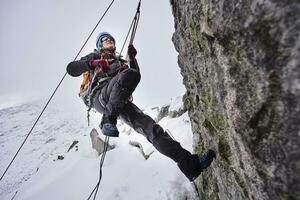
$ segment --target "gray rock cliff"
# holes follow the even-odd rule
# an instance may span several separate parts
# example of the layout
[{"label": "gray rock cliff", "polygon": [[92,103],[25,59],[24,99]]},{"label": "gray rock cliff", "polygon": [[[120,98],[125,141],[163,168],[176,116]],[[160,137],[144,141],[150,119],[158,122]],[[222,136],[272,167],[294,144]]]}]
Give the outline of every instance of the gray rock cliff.
[{"label": "gray rock cliff", "polygon": [[202,199],[256,199],[289,200],[300,199],[300,35],[300,1],[252,0],[247,1],[235,0],[226,1],[204,0],[170,0],[175,21],[175,32],[172,38],[176,49],[179,53],[178,62],[183,78],[183,82],[187,90],[184,101],[190,117],[194,134],[194,152],[202,153],[208,148],[214,148],[218,154],[216,162],[195,181]]}]

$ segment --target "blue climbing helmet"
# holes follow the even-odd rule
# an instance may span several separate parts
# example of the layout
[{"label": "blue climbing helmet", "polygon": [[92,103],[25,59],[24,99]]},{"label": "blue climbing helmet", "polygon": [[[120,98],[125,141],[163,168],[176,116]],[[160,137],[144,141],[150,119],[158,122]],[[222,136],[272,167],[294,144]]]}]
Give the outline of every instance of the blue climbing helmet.
[{"label": "blue climbing helmet", "polygon": [[112,35],[107,32],[101,32],[97,37],[96,41],[96,45],[97,49],[98,49],[102,48],[102,44],[104,40],[108,37],[112,39],[115,45],[115,40],[112,36]]}]

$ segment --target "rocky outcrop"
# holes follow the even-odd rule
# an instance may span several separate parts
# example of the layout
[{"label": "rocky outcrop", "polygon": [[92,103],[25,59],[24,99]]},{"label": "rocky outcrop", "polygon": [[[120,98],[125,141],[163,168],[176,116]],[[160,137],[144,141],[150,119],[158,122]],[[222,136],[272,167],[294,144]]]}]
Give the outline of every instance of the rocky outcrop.
[{"label": "rocky outcrop", "polygon": [[158,122],[165,117],[175,118],[180,116],[186,112],[187,110],[186,106],[184,105],[182,105],[182,100],[183,102],[185,98],[186,100],[186,95],[182,96],[184,97],[179,96],[174,99],[171,99],[171,103],[166,105],[164,105],[160,107],[157,106],[157,107],[152,108],[152,110],[157,110],[157,116],[155,119],[156,122]]},{"label": "rocky outcrop", "polygon": [[300,52],[300,2],[295,0],[287,1],[257,0],[244,1],[234,0],[230,1],[186,0],[170,0],[175,21],[175,32],[172,39],[179,54],[178,62],[187,92],[184,101],[190,117],[194,134],[194,147],[196,152],[201,153],[210,146],[218,151],[218,158],[211,168],[195,181],[202,199],[258,199],[287,200],[300,199]]},{"label": "rocky outcrop", "polygon": [[105,149],[105,141],[102,140],[99,136],[99,134],[95,128],[93,128],[90,133],[91,142],[92,144],[92,148],[96,150],[98,154],[99,157],[105,150],[106,152],[107,151],[114,149],[115,147],[114,145],[110,145],[108,142],[107,146],[108,145],[106,149],[106,150]]}]

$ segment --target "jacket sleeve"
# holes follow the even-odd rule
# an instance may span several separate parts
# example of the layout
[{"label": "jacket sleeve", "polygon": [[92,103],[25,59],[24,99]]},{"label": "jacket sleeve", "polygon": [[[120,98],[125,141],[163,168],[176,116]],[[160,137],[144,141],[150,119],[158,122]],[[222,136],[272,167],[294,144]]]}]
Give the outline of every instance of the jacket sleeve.
[{"label": "jacket sleeve", "polygon": [[130,68],[136,69],[139,73],[140,71],[139,66],[137,61],[136,58],[133,58],[129,57],[129,62]]},{"label": "jacket sleeve", "polygon": [[68,74],[74,77],[80,76],[83,73],[90,70],[88,64],[89,61],[94,58],[94,53],[92,53],[88,55],[84,57],[83,56],[80,60],[74,61],[73,61],[68,64],[66,69]]}]

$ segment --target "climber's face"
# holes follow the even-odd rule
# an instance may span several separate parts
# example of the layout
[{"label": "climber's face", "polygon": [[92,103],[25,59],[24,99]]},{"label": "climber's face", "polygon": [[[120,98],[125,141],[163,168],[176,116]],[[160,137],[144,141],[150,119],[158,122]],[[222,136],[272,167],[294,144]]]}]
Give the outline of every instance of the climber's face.
[{"label": "climber's face", "polygon": [[114,48],[115,46],[113,39],[109,37],[104,37],[102,41],[103,48]]}]

